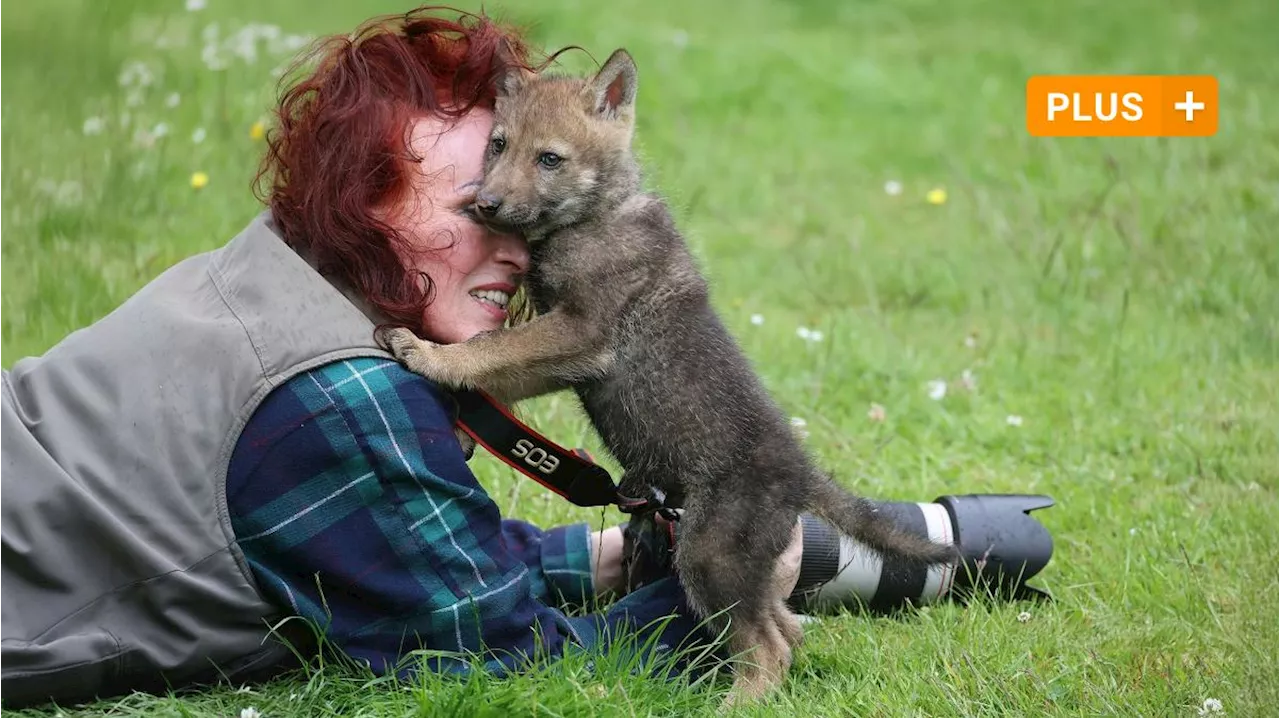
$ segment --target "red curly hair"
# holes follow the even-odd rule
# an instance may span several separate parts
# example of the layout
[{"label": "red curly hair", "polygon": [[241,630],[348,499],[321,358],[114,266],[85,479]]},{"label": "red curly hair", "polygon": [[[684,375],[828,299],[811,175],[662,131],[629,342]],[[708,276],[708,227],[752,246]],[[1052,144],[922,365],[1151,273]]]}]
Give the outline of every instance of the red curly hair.
[{"label": "red curly hair", "polygon": [[[517,30],[497,24],[490,18],[449,8],[421,7],[401,15],[374,18],[349,35],[326,38],[298,60],[282,84],[313,62],[315,67],[284,91],[275,112],[275,128],[267,135],[267,150],[254,182],[256,195],[268,205],[288,244],[309,251],[322,271],[347,283],[394,323],[420,329],[431,286],[430,278],[416,276],[405,268],[398,252],[406,249],[406,240],[392,227],[375,217],[375,208],[394,202],[408,189],[407,163],[414,159],[407,145],[409,120],[421,115],[460,116],[477,107],[493,108],[495,79],[513,67],[531,70],[528,48]],[[441,10],[457,15],[456,21],[438,16]]]}]

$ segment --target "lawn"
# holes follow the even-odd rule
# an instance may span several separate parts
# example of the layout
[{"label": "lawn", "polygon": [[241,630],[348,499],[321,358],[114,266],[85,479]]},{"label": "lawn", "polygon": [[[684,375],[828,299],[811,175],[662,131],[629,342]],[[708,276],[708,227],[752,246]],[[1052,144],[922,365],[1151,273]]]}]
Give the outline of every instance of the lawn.
[{"label": "lawn", "polygon": [[[892,619],[849,613],[814,620],[788,682],[760,713],[815,716],[1182,715],[1274,716],[1277,708],[1277,171],[1277,9],[1275,3],[1166,0],[1035,2],[879,0],[619,0],[615,3],[546,0],[485,4],[528,26],[541,47],[583,46],[600,62],[617,46],[628,46],[640,65],[639,140],[651,183],[669,197],[714,286],[716,304],[787,411],[804,420],[813,452],[847,484],[880,499],[926,501],[945,493],[1048,493],[1058,504],[1037,514],[1055,536],[1055,555],[1036,583],[1055,595],[1053,604],[946,603]],[[349,30],[367,16],[407,9],[405,3],[214,0],[192,12],[179,0],[48,0],[6,6],[3,29],[3,365],[36,353],[105,314],[175,260],[225,243],[259,209],[249,191],[279,65],[308,37]],[[435,679],[400,687],[330,664],[265,685],[62,708],[62,715],[236,716],[251,706],[263,716],[716,714],[723,684],[688,687],[571,661],[518,679]],[[1023,95],[1028,76],[1054,73],[1213,74],[1221,85],[1221,124],[1216,137],[1194,139],[1035,139],[1024,132]],[[618,522],[620,514],[575,509],[484,456],[472,463],[504,510],[542,522]],[[562,443],[600,448],[569,397],[552,397],[528,408],[530,422]],[[565,66],[582,70],[591,60],[574,51]]]}]

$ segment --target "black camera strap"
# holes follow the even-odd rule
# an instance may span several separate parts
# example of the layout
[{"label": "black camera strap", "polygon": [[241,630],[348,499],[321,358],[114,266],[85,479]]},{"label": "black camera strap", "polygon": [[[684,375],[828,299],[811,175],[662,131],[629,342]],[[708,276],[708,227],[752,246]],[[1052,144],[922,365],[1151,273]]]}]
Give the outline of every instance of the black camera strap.
[{"label": "black camera strap", "polygon": [[618,503],[617,487],[607,471],[593,462],[585,451],[565,449],[525,425],[488,394],[480,391],[458,391],[453,394],[458,406],[457,425],[486,450],[505,463],[576,505],[584,507],[608,506]]}]

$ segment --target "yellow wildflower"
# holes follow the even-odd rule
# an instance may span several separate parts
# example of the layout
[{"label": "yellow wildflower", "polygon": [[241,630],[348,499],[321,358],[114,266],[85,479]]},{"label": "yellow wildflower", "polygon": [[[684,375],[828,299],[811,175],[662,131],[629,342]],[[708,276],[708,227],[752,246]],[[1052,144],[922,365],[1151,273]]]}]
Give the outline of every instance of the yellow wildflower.
[{"label": "yellow wildflower", "polygon": [[192,174],[190,181],[191,187],[198,190],[203,188],[209,183],[209,176],[204,172],[199,171]]},{"label": "yellow wildflower", "polygon": [[945,189],[941,188],[934,188],[927,193],[926,198],[930,204],[939,205],[944,204],[947,199],[947,194]]},{"label": "yellow wildflower", "polygon": [[254,122],[249,131],[249,135],[252,140],[259,140],[264,138],[266,129],[264,123],[260,120]]}]

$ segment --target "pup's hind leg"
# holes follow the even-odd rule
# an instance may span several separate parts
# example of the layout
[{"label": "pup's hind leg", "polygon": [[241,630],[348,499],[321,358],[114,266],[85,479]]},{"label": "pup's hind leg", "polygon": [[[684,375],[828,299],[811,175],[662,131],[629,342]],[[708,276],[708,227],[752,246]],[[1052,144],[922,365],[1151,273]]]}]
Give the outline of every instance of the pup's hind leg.
[{"label": "pup's hind leg", "polygon": [[803,643],[803,630],[800,622],[783,601],[776,601],[764,611],[756,620],[743,623],[751,634],[740,642],[742,651],[754,650],[754,654],[744,656],[744,663],[736,676],[734,685],[726,701],[728,705],[760,699],[783,681],[792,664],[793,652]]},{"label": "pup's hind leg", "polygon": [[754,702],[764,697],[783,681],[792,663],[792,652],[788,641],[772,610],[767,609],[752,616],[735,615],[730,647],[736,662],[734,683],[726,699],[726,705]]},{"label": "pup's hind leg", "polygon": [[801,622],[784,601],[778,601],[773,608],[773,620],[783,638],[791,649],[799,648],[803,642],[804,636]]},{"label": "pup's hind leg", "polygon": [[691,606],[707,621],[713,633],[728,629],[728,647],[735,665],[735,682],[727,700],[731,703],[751,701],[761,698],[781,682],[790,666],[792,630],[779,623],[777,611],[778,598],[771,595],[771,579],[774,567],[761,546],[733,542],[740,532],[737,528],[699,520],[699,512],[686,513],[676,555],[676,565]]}]

